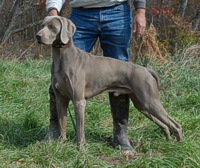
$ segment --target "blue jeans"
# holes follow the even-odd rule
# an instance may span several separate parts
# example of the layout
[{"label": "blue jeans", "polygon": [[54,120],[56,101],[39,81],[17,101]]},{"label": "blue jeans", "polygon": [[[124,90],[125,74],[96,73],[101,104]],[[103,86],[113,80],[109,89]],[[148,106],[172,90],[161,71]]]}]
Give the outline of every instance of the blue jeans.
[{"label": "blue jeans", "polygon": [[130,6],[127,1],[123,3],[111,7],[99,8],[89,8],[91,9],[83,8],[73,8],[70,16],[70,20],[75,24],[77,29],[73,38],[75,46],[87,52],[90,52],[98,38],[99,38],[102,50],[103,50],[103,55],[106,56],[126,61],[130,60],[129,59],[129,46],[131,34],[132,17],[131,13]]}]

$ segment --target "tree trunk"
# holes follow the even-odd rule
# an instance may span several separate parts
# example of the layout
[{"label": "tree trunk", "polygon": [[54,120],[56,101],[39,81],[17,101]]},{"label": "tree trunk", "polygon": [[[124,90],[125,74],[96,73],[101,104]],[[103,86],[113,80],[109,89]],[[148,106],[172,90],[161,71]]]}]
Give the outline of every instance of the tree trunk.
[{"label": "tree trunk", "polygon": [[188,0],[180,0],[179,5],[179,13],[182,19],[183,17],[184,19],[185,12],[188,2]]},{"label": "tree trunk", "polygon": [[7,33],[9,28],[15,13],[15,12],[17,8],[18,3],[19,5],[20,0],[15,0],[11,1],[3,0],[0,5],[1,5],[0,18],[0,19],[2,22],[0,29],[0,41],[1,43],[4,38],[5,38],[6,33],[6,31]]},{"label": "tree trunk", "polygon": [[200,31],[200,7],[197,11],[195,16],[192,21],[192,26],[193,30],[198,31]]}]

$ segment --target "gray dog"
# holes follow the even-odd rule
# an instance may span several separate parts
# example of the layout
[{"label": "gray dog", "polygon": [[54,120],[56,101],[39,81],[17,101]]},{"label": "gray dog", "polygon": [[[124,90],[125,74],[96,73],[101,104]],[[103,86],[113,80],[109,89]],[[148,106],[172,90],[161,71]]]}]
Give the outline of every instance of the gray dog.
[{"label": "gray dog", "polygon": [[102,93],[103,91],[114,92],[115,96],[122,94],[128,94],[137,109],[154,122],[164,131],[165,135],[169,140],[170,134],[169,128],[173,131],[177,141],[182,141],[182,130],[180,125],[169,116],[161,104],[159,96],[159,81],[157,75],[151,70],[134,64],[130,62],[126,62],[111,58],[93,55],[83,51],[75,47],[72,38],[76,28],[74,24],[69,20],[63,17],[55,16],[47,16],[43,22],[43,27],[37,34],[37,39],[40,44],[52,45],[52,53],[53,61],[51,69],[51,83],[56,96],[56,101],[60,130],[61,139],[66,139],[66,123],[67,107],[71,99],[75,108],[77,141],[78,145],[83,145],[85,142],[84,119],[86,99]]}]

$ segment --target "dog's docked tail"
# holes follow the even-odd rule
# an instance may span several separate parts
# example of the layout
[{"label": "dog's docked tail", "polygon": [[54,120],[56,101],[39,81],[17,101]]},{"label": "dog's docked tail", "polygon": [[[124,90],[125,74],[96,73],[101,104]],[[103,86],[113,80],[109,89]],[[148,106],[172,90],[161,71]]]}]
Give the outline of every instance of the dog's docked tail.
[{"label": "dog's docked tail", "polygon": [[161,87],[160,88],[160,83],[158,75],[152,70],[148,68],[147,69],[155,79],[157,83],[157,84],[159,91]]}]

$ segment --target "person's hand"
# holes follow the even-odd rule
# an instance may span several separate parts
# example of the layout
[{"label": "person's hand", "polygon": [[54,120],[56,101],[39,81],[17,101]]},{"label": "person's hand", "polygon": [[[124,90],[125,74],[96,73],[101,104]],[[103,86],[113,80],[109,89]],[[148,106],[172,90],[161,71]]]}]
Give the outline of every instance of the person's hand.
[{"label": "person's hand", "polygon": [[58,16],[58,13],[56,9],[51,9],[48,14],[50,16]]},{"label": "person's hand", "polygon": [[137,9],[134,19],[133,26],[133,33],[135,33],[136,37],[137,38],[143,37],[141,36],[144,34],[146,26],[146,20],[145,13],[145,9]]}]

